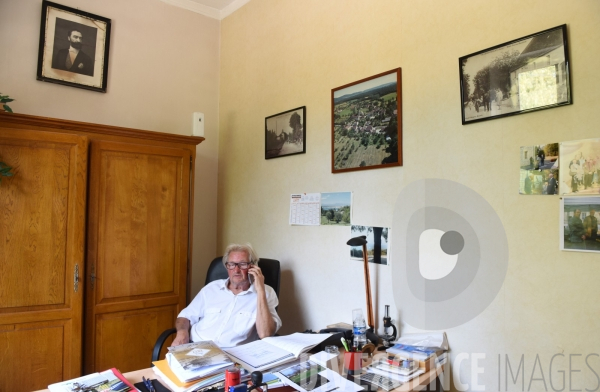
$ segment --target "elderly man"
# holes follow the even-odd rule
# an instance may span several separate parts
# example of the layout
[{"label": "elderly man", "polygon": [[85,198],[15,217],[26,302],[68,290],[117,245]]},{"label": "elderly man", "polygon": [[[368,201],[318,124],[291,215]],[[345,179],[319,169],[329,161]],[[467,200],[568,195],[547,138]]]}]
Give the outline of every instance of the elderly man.
[{"label": "elderly man", "polygon": [[581,211],[577,208],[574,213],[574,216],[570,218],[568,223],[570,234],[570,239],[569,237],[570,242],[575,243],[582,242],[586,239],[585,232],[581,218],[580,219]]},{"label": "elderly man", "polygon": [[264,277],[257,264],[259,259],[250,244],[244,245],[233,244],[228,246],[223,257],[223,262],[228,272],[228,279],[214,281],[205,286],[188,306],[180,312],[176,321],[177,334],[172,344],[174,346],[194,341],[212,340],[219,346],[225,348],[247,343],[262,338],[274,335],[282,323],[275,309],[278,304],[278,299],[274,290],[264,283]]},{"label": "elderly man", "polygon": [[583,222],[583,226],[585,231],[586,238],[593,241],[596,241],[598,237],[598,221],[595,215],[595,210],[591,209],[589,215],[585,218]]}]

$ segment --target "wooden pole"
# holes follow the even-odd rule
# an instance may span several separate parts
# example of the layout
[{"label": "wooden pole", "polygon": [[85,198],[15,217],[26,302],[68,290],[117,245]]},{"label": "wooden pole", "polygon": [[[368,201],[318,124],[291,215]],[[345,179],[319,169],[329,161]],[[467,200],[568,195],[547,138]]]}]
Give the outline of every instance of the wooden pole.
[{"label": "wooden pole", "polygon": [[370,330],[374,332],[374,320],[373,313],[371,292],[370,281],[370,273],[368,263],[368,259],[367,248],[366,243],[362,245],[363,252],[365,284],[366,294],[367,309],[368,325]]}]

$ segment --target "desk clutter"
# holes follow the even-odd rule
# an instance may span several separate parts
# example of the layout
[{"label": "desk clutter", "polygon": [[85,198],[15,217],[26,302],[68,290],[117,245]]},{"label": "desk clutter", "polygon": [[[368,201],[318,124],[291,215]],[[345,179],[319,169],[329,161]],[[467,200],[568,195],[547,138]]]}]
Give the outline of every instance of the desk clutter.
[{"label": "desk clutter", "polygon": [[406,334],[383,353],[372,350],[363,351],[353,342],[351,347],[340,353],[335,346],[327,346],[327,350],[308,355],[301,355],[332,338],[330,333],[309,334],[297,333],[292,335],[272,337],[235,347],[222,349],[211,341],[196,342],[169,348],[166,359],[153,362],[156,380],[149,380],[133,385],[115,368],[109,370],[50,385],[49,392],[92,392],[105,391],[124,392],[128,391],[155,392],[167,391],[180,392],[267,392],[271,389],[287,386],[301,392],[352,392],[364,390],[381,390],[390,391],[431,370],[436,370],[447,361],[448,342],[444,334]]},{"label": "desk clutter", "polygon": [[78,378],[49,385],[48,388],[50,392],[82,392],[111,391],[115,392],[138,391],[117,369],[113,368],[100,373],[94,373]]}]

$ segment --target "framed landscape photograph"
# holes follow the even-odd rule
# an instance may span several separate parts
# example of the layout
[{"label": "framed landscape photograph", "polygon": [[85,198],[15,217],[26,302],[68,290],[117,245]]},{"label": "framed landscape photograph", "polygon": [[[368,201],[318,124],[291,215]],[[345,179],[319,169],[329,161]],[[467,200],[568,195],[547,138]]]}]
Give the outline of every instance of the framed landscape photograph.
[{"label": "framed landscape photograph", "polygon": [[339,173],[351,171],[397,166],[402,166],[402,129],[401,68],[392,70],[333,89],[331,94],[332,110],[332,173]]},{"label": "framed landscape photograph", "polygon": [[459,58],[460,84],[462,124],[466,124],[571,104],[572,100],[570,84],[570,68],[566,24],[508,42]]},{"label": "framed landscape photograph", "polygon": [[44,0],[42,4],[42,12],[37,73],[37,80],[66,85],[105,93],[107,85],[109,45],[110,39],[111,20],[107,18]]},{"label": "framed landscape photograph", "polygon": [[265,159],[275,158],[304,153],[306,152],[306,105],[298,108],[293,109],[280,113],[265,118]]}]

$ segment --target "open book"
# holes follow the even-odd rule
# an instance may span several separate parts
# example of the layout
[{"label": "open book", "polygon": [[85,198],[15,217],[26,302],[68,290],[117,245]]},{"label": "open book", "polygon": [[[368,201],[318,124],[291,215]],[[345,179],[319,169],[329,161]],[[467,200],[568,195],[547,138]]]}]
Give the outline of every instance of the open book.
[{"label": "open book", "polygon": [[328,338],[332,334],[313,334],[295,333],[290,335],[284,336],[269,337],[240,346],[223,349],[226,353],[250,372],[265,370],[287,362],[290,362],[298,358],[302,353],[307,351]]}]

